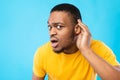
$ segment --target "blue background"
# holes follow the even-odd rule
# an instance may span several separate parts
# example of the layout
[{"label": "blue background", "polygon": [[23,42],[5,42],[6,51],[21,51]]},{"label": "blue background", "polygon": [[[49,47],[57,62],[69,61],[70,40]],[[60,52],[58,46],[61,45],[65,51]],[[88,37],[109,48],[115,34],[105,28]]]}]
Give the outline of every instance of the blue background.
[{"label": "blue background", "polygon": [[[77,6],[80,10],[83,18],[83,22],[88,26],[91,32],[94,39],[97,39],[102,41],[110,47],[114,52],[116,56],[118,61],[120,62],[120,54],[119,56],[120,50],[120,7],[120,0],[70,0],[50,0],[52,1],[44,0],[0,0],[0,80],[31,80],[32,74],[32,69],[34,52],[35,52],[37,48],[46,42],[49,41],[49,38],[47,26],[47,21],[49,14],[50,11],[52,7],[59,3],[68,2],[66,3],[71,3]],[[100,79],[99,77],[98,80]]]}]

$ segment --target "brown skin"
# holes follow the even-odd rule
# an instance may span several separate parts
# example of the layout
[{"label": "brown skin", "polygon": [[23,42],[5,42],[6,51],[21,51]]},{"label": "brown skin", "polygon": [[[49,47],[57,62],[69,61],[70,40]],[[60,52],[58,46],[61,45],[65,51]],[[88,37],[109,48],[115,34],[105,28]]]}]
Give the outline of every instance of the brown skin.
[{"label": "brown skin", "polygon": [[[103,80],[120,80],[120,66],[113,66],[109,64],[104,60],[100,57],[90,48],[91,36],[90,32],[86,25],[85,25],[80,21],[82,20],[78,20],[78,24],[74,24],[72,21],[72,17],[69,16],[71,16],[68,12],[60,11],[55,11],[51,13],[48,21],[50,37],[51,39],[51,44],[53,44],[52,39],[53,41],[55,40],[57,41],[53,47],[53,50],[56,52],[63,52],[67,54],[70,54],[76,52],[78,49],[86,59],[95,70],[98,74]],[[37,77],[37,76],[33,74],[33,79],[31,80],[44,80],[44,77]],[[64,26],[62,27],[59,26]]]},{"label": "brown skin", "polygon": [[56,52],[63,52],[68,54],[76,52],[78,49],[76,45],[76,41],[75,38],[77,34],[78,33],[80,33],[75,29],[79,26],[77,26],[71,21],[72,17],[69,16],[72,14],[65,12],[59,12],[55,11],[53,12],[52,12],[49,18],[48,22],[49,28],[49,32],[51,40],[53,39],[57,39],[58,42],[56,43],[59,44],[55,47],[53,47],[53,50]]},{"label": "brown skin", "polygon": [[44,77],[37,77],[33,72],[32,79],[33,80],[44,80]]}]

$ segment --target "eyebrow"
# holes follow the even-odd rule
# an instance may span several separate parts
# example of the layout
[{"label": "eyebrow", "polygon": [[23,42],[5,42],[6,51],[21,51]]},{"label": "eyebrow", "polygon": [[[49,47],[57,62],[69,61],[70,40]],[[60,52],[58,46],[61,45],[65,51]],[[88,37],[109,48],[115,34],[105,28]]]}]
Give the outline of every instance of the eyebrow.
[{"label": "eyebrow", "polygon": [[[60,22],[56,22],[52,23],[52,25],[56,25],[60,24],[64,25],[64,23]],[[49,24],[48,20],[47,23]]]}]

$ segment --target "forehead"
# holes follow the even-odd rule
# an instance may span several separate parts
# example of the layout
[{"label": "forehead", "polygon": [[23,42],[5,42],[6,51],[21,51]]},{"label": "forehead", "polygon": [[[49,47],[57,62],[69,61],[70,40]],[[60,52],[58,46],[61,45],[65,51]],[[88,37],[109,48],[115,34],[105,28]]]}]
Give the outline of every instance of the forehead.
[{"label": "forehead", "polygon": [[51,13],[48,20],[48,24],[57,23],[63,23],[64,24],[68,22],[70,23],[71,20],[70,13],[63,11],[55,11]]}]

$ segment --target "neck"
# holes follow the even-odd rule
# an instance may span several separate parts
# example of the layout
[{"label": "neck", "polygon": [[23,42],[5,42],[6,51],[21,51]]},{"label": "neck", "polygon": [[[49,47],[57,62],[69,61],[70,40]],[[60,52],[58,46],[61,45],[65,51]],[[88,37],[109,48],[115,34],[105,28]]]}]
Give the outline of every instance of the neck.
[{"label": "neck", "polygon": [[72,45],[72,47],[67,48],[69,49],[65,49],[62,51],[66,54],[70,54],[74,53],[78,51],[78,49],[76,45]]}]

